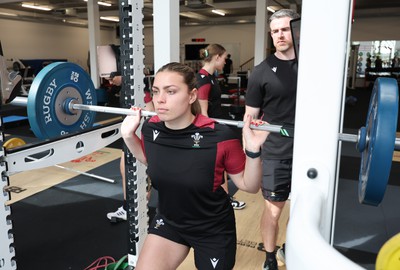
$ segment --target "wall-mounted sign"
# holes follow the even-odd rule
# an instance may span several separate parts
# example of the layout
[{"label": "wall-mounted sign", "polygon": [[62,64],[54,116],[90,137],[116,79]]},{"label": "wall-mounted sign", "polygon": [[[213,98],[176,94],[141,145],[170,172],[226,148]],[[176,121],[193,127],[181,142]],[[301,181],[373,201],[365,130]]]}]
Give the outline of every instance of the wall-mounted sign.
[{"label": "wall-mounted sign", "polygon": [[192,42],[204,42],[207,40],[204,38],[194,38],[193,37]]}]

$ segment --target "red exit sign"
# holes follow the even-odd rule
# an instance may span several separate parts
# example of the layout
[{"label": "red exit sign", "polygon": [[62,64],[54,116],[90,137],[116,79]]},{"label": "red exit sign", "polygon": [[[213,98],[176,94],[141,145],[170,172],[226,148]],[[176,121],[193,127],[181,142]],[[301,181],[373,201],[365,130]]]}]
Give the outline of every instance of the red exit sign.
[{"label": "red exit sign", "polygon": [[207,40],[204,38],[196,38],[192,39],[192,42],[204,42]]}]

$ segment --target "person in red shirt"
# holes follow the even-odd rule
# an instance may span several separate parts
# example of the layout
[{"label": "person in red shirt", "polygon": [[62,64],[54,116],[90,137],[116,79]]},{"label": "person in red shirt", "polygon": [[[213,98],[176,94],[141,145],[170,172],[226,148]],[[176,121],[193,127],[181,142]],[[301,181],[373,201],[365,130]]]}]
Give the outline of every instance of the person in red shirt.
[{"label": "person in red shirt", "polygon": [[246,148],[244,152],[241,140],[232,127],[218,122],[201,114],[195,73],[189,66],[178,63],[170,63],[160,68],[156,75],[152,89],[154,106],[157,115],[143,121],[140,138],[136,132],[141,123],[141,109],[136,107],[132,108],[138,114],[126,116],[121,127],[121,133],[126,145],[137,160],[147,166],[147,173],[158,192],[159,199],[158,210],[149,227],[148,234],[141,249],[135,269],[175,269],[184,261],[190,249],[194,249],[195,268],[204,270],[230,270],[234,268],[236,253],[236,229],[234,212],[229,196],[221,186],[225,170],[239,189],[253,193],[259,192],[262,177],[261,146],[270,132],[250,129],[250,124],[263,125],[263,121],[252,122],[252,116],[246,118],[242,132]]},{"label": "person in red shirt", "polygon": [[[219,44],[210,44],[205,48],[200,50],[200,56],[203,62],[203,66],[196,75],[197,79],[198,97],[202,115],[214,118],[223,118],[223,115],[221,101],[222,101],[221,96],[222,92],[218,81],[215,75],[224,68],[227,57],[227,53],[224,47]],[[233,196],[230,196],[232,205],[237,210],[243,209],[246,205],[245,202],[236,200]],[[229,193],[228,186],[228,178],[226,174],[224,174],[224,180],[223,187],[226,192]]]}]

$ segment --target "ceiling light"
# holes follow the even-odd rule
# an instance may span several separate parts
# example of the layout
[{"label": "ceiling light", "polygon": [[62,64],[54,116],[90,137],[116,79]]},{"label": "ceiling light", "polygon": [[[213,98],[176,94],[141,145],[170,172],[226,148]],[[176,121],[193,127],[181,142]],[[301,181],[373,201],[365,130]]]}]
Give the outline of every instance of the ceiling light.
[{"label": "ceiling light", "polygon": [[212,12],[219,15],[224,16],[225,16],[225,13],[222,11],[213,9]]},{"label": "ceiling light", "polygon": [[78,21],[74,21],[66,20],[64,22],[66,23],[80,25],[87,25],[87,23]]},{"label": "ceiling light", "polygon": [[111,16],[107,16],[103,17],[104,16],[100,17],[100,19],[114,22],[119,22],[119,17]]},{"label": "ceiling light", "polygon": [[267,10],[273,13],[274,13],[277,11],[273,9],[273,8],[269,6],[268,5]]},{"label": "ceiling light", "polygon": [[108,7],[113,5],[109,4],[111,3],[103,2],[99,1],[98,3],[99,5],[108,6]]},{"label": "ceiling light", "polygon": [[24,3],[20,6],[27,8],[36,9],[45,11],[49,11],[52,9],[46,6],[42,6],[30,4]]},{"label": "ceiling light", "polygon": [[[112,4],[106,2],[98,1],[98,3],[97,1],[98,5],[106,6],[110,7],[108,6],[112,6]],[[86,2],[88,2],[88,0],[83,0]]]}]

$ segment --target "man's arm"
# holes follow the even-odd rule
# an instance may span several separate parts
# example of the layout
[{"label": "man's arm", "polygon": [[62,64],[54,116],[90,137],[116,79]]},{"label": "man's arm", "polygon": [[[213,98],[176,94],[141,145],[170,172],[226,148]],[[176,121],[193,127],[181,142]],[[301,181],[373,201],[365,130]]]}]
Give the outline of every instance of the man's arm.
[{"label": "man's arm", "polygon": [[252,119],[258,119],[260,111],[260,108],[253,107],[246,105],[245,108],[245,113],[243,118],[244,120],[247,119],[247,115],[251,115],[252,117]]},{"label": "man's arm", "polygon": [[[246,120],[249,114],[250,115],[252,119],[258,119],[259,114],[260,110],[260,108],[253,107],[246,105],[245,108],[245,113],[243,119],[243,121],[247,121]],[[245,148],[246,147],[244,138],[242,138],[243,147]]]}]

